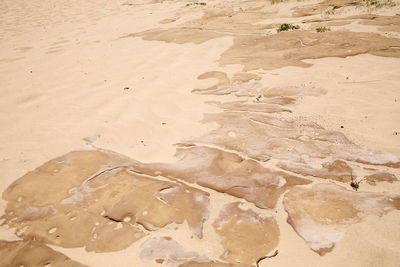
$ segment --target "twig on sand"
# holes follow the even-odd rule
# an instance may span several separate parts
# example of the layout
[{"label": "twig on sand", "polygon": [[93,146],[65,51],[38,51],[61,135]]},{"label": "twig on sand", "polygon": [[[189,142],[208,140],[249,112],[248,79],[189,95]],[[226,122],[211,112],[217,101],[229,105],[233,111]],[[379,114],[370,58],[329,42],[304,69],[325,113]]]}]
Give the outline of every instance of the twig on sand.
[{"label": "twig on sand", "polygon": [[342,82],[337,82],[340,84],[352,84],[367,83],[379,82],[382,80],[368,80],[366,81],[358,81]]},{"label": "twig on sand", "polygon": [[259,267],[259,263],[263,260],[267,258],[272,258],[278,255],[278,250],[276,250],[273,255],[269,256],[265,256],[258,259],[256,263],[256,266]]}]

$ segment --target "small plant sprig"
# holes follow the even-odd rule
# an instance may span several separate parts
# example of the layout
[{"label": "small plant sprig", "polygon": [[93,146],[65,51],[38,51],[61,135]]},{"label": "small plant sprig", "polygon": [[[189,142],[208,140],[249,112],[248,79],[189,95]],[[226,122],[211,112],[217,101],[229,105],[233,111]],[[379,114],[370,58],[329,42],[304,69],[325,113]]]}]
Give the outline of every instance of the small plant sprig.
[{"label": "small plant sprig", "polygon": [[284,2],[289,1],[287,0],[270,0],[270,1],[272,5]]},{"label": "small plant sprig", "polygon": [[204,2],[194,2],[192,3],[187,3],[186,6],[197,5],[203,5],[203,6],[207,4]]},{"label": "small plant sprig", "polygon": [[353,177],[352,172],[351,173],[351,179],[350,186],[356,191],[358,191],[360,183],[365,179],[365,177],[362,179],[358,181]]},{"label": "small plant sprig", "polygon": [[320,27],[316,28],[316,32],[320,33],[328,31],[330,31],[330,28],[323,26],[325,27]]},{"label": "small plant sprig", "polygon": [[361,182],[358,182],[352,179],[351,183],[350,184],[351,187],[356,191],[358,191],[359,187],[359,183]]},{"label": "small plant sprig", "polygon": [[279,32],[291,30],[295,30],[300,29],[300,26],[299,25],[295,25],[286,23],[282,24],[281,24],[279,28],[278,27],[277,32]]},{"label": "small plant sprig", "polygon": [[366,2],[366,6],[375,6],[376,8],[387,7],[392,7],[396,6],[396,2],[395,2],[392,0],[381,1],[377,0],[367,0]]},{"label": "small plant sprig", "polygon": [[329,16],[330,15],[334,15],[336,11],[336,9],[340,8],[338,7],[331,7],[327,9],[324,11],[324,14]]}]

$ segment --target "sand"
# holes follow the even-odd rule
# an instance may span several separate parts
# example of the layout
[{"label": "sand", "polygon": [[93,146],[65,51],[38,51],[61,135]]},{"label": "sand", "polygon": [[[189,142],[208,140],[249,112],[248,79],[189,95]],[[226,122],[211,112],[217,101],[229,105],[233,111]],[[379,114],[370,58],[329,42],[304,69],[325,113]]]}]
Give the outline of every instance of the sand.
[{"label": "sand", "polygon": [[[400,58],[400,2],[326,1],[204,1],[205,6],[188,1],[5,1],[0,2],[0,107],[0,166],[1,172],[0,237],[2,250],[8,257],[0,265],[64,265],[78,263],[91,266],[228,266],[232,264],[272,266],[397,266],[400,261],[400,214],[398,205],[400,168],[400,92]],[[88,177],[95,177],[83,201],[66,206],[61,202],[71,196],[71,188],[81,188]],[[82,213],[82,225],[68,228],[67,216],[71,212]],[[71,152],[80,154],[81,160],[67,164],[56,159]],[[301,29],[277,33],[276,29],[283,23],[299,24]],[[102,165],[87,152],[111,154],[111,159]],[[94,234],[103,238],[96,243],[89,236],[98,220],[101,224]],[[297,195],[318,196],[320,201],[296,200]],[[65,227],[66,239],[53,238],[59,227]],[[142,214],[140,201],[156,203]],[[51,172],[60,167],[70,169],[67,176]],[[144,194],[135,193],[139,182],[145,185]],[[331,31],[316,33],[316,27],[329,27]],[[357,192],[349,185],[352,180],[360,183]],[[159,255],[147,250],[146,245],[158,249]],[[26,250],[41,251],[36,258]],[[325,191],[331,192],[332,198],[324,198]],[[105,167],[117,169],[103,173]]]}]

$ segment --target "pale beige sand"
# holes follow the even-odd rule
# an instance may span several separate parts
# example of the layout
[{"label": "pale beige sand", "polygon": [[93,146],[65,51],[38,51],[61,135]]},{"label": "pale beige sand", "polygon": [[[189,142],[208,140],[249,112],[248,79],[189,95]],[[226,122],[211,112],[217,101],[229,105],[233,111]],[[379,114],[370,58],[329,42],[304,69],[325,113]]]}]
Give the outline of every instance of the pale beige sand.
[{"label": "pale beige sand", "polygon": [[[278,113],[274,117],[318,124],[327,130],[342,132],[349,141],[362,148],[391,153],[400,158],[400,86],[399,22],[400,6],[378,8],[346,6],[338,9],[331,15],[325,13],[311,17],[293,17],[293,7],[315,4],[319,1],[291,1],[272,5],[263,1],[206,1],[208,5],[186,7],[183,1],[21,1],[4,0],[0,4],[0,126],[0,168],[2,175],[0,186],[1,193],[15,180],[49,160],[71,151],[81,149],[88,142],[102,148],[112,150],[142,162],[175,163],[175,143],[190,142],[219,128],[216,122],[202,123],[204,113],[221,113],[221,108],[240,110],[244,107],[229,102],[240,100],[256,101],[254,93],[264,88],[297,88],[286,92],[289,99],[282,106],[271,106],[267,101],[261,110],[275,112],[289,108],[292,113]],[[264,210],[247,203],[250,208],[265,216],[274,215],[279,226],[278,256],[261,261],[260,266],[386,266],[397,266],[400,261],[400,211],[394,211],[380,218],[351,225],[331,252],[321,256],[311,250],[287,222],[281,194],[274,210]],[[171,224],[151,234],[151,238],[170,236],[188,251],[217,260],[225,251],[213,226],[223,205],[242,199],[193,184],[210,194],[211,213],[204,225],[203,240],[193,236],[187,224]],[[65,248],[48,245],[75,261],[92,266],[161,266],[153,261],[141,262],[140,253],[144,238],[123,250],[105,253],[86,252],[83,248]],[[289,43],[272,52],[262,43],[251,50],[254,36],[276,35],[275,27],[284,22],[299,23],[308,19],[335,20],[301,24],[302,29],[312,29],[311,33],[281,33],[281,36],[304,38],[297,42]],[[313,29],[325,24],[333,30],[326,35],[329,42],[345,44],[341,37],[346,35],[355,52],[336,45],[329,54],[326,46],[291,51],[284,60],[278,56],[291,48],[312,43],[315,38],[320,38]],[[360,191],[400,194],[400,183],[380,182],[375,186],[362,182]],[[219,85],[229,86],[221,89],[234,93],[224,95],[200,94],[195,89],[212,88],[218,81],[202,74],[212,71],[223,73]],[[384,19],[359,23],[350,16],[369,13],[394,17],[387,26]],[[274,169],[281,160],[287,162],[288,158],[274,150],[266,167]],[[0,229],[0,240],[18,240],[13,230],[3,225]],[[236,88],[235,81],[246,82],[246,77],[234,74],[251,69],[254,81]],[[400,176],[399,168],[360,164],[366,168],[374,168]],[[323,162],[302,156],[302,162],[320,167]],[[215,5],[227,16],[219,17],[207,10]],[[356,175],[368,174],[369,170],[357,168],[350,162]],[[248,145],[236,150],[246,156]],[[7,203],[1,199],[0,217]],[[273,37],[277,45],[285,38]],[[250,43],[242,49],[237,42]],[[327,181],[317,177],[313,184]],[[350,1],[335,1],[338,6]],[[181,27],[191,27],[195,29],[182,31]],[[262,7],[266,14],[256,13]],[[208,105],[211,100],[221,104]],[[244,106],[245,111],[255,106]],[[299,88],[301,93],[292,93]]]}]

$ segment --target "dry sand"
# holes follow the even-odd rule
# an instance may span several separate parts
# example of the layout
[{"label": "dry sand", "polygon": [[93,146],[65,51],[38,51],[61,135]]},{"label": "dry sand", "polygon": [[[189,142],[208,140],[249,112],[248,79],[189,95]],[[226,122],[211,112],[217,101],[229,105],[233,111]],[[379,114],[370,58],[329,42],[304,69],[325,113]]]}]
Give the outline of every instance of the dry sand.
[{"label": "dry sand", "polygon": [[[1,266],[43,266],[48,263],[57,266],[81,264],[92,266],[224,266],[236,264],[268,266],[398,266],[400,259],[400,127],[400,16],[400,1],[348,1],[344,0],[308,1],[204,1],[205,5],[189,1],[82,1],[48,0],[17,1],[5,0],[0,2],[0,126],[0,168],[1,172],[0,239]],[[301,29],[277,33],[276,29],[283,23],[299,24]],[[349,186],[352,178],[362,182],[357,193]],[[316,27],[329,27],[331,31],[316,33]]]}]

